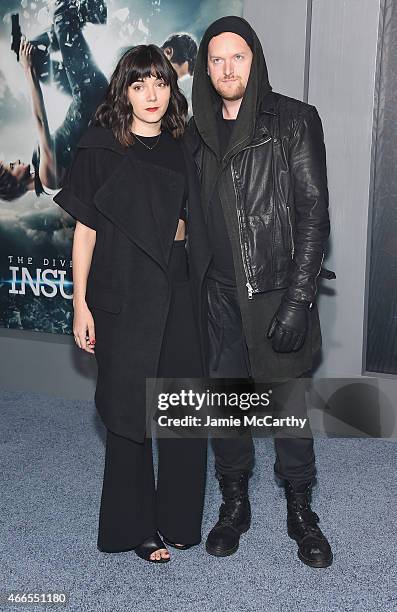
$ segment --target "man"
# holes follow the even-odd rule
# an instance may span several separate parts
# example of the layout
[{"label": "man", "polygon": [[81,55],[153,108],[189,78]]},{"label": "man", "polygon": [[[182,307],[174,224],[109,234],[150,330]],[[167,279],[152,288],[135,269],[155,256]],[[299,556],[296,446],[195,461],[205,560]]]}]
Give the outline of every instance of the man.
[{"label": "man", "polygon": [[[105,0],[56,0],[52,26],[49,32],[45,32],[30,42],[21,38],[20,51],[20,63],[24,71],[28,86],[39,139],[32,156],[32,166],[19,160],[6,164],[0,161],[0,199],[12,201],[32,189],[38,197],[44,192],[52,195],[57,191],[70,164],[76,145],[87,126],[92,114],[103,98],[108,84],[106,77],[97,66],[82,31],[85,23],[104,24],[107,20],[107,10]],[[50,133],[45,105],[41,89],[40,82],[48,82],[50,77],[56,86],[71,97],[71,102],[64,120],[60,127],[52,134]],[[61,51],[62,62],[58,62],[50,58],[51,51]]]},{"label": "man", "polygon": [[172,34],[161,46],[166,56],[172,64],[177,73],[179,80],[188,75],[193,75],[197,52],[197,43],[191,35],[184,33]]},{"label": "man", "polygon": [[[202,183],[203,202],[214,255],[208,275],[209,296],[210,377],[249,378],[260,381],[308,376],[321,343],[321,335],[315,299],[329,228],[326,162],[321,122],[315,107],[271,91],[262,47],[254,31],[244,19],[232,16],[219,19],[208,28],[200,44],[196,61],[192,96],[194,117],[189,124],[193,150]],[[311,492],[316,472],[312,436],[302,437],[275,437],[276,456],[275,473],[284,483],[287,500],[288,535],[297,541],[299,559],[313,567],[327,567],[333,562],[329,543],[317,524],[320,518],[310,508]],[[251,514],[248,492],[248,480],[254,464],[254,449],[251,433],[246,430],[242,435],[227,439],[213,439],[216,472],[223,498],[219,520],[208,536],[206,547],[209,553],[218,556],[233,554],[238,548],[240,535],[250,528]],[[304,385],[299,385],[293,395],[294,413],[305,414]],[[333,273],[324,270],[322,275],[333,277]]]},{"label": "man", "polygon": [[191,92],[194,68],[197,55],[197,43],[191,35],[186,33],[180,33],[172,35],[163,43],[161,47],[176,71],[178,76],[178,85],[188,101],[188,115],[192,116],[191,99]]}]

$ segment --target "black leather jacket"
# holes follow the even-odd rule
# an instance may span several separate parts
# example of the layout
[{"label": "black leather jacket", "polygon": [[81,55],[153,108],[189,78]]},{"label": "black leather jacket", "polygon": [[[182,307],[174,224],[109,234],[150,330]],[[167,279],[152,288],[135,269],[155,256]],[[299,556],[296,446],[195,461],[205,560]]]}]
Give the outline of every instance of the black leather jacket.
[{"label": "black leather jacket", "polygon": [[[226,202],[232,200],[237,212],[239,247],[246,277],[246,284],[249,298],[258,293],[288,287],[288,295],[295,300],[313,302],[317,292],[317,277],[336,278],[334,273],[322,267],[325,247],[330,231],[325,150],[321,120],[315,107],[272,91],[263,100],[256,120],[254,137],[248,142],[237,143],[223,166],[219,184],[219,191],[226,222],[231,209]],[[194,157],[200,174],[202,175],[203,161],[208,149],[199,135],[193,119],[190,124],[193,140]]]}]

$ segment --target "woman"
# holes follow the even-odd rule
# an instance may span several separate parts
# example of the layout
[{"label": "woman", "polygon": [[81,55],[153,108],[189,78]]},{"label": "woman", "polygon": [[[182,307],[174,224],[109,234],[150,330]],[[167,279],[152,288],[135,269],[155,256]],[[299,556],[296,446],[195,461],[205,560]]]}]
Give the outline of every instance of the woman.
[{"label": "woman", "polygon": [[53,199],[77,220],[73,243],[74,321],[73,330],[77,346],[96,355],[98,375],[95,397],[96,406],[107,429],[105,466],[99,519],[98,548],[104,552],[134,551],[145,560],[160,563],[169,562],[170,555],[161,537],[176,548],[188,548],[200,542],[206,467],[206,443],[204,439],[158,439],[159,462],[157,488],[154,483],[151,438],[146,426],[145,403],[145,378],[200,377],[206,374],[206,305],[204,279],[210,260],[210,255],[199,195],[199,185],[194,164],[183,138],[188,103],[178,89],[176,73],[159,48],[153,45],[140,45],[129,50],[122,56],[111,78],[105,100],[96,111],[93,123],[82,137],[62,189]]}]

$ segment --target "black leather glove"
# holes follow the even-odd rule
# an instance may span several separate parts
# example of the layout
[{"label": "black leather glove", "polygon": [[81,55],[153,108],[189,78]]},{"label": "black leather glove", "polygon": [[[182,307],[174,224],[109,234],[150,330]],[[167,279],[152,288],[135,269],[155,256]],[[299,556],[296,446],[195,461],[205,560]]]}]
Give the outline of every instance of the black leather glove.
[{"label": "black leather glove", "polygon": [[284,297],[270,324],[267,334],[267,338],[272,339],[272,348],[277,352],[287,352],[298,351],[302,346],[305,340],[308,328],[309,313],[313,303],[304,302],[300,302]]}]

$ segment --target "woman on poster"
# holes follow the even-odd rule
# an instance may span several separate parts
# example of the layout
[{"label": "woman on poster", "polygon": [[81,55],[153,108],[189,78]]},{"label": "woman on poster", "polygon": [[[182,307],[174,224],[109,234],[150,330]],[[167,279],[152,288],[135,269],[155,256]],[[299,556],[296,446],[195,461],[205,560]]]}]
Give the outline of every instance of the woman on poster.
[{"label": "woman on poster", "polygon": [[141,45],[130,49],[121,57],[111,78],[104,102],[97,109],[92,122],[78,144],[77,151],[62,188],[53,200],[77,219],[73,243],[74,322],[73,331],[76,343],[82,349],[95,354],[98,370],[95,404],[107,430],[105,464],[99,520],[98,547],[103,552],[135,551],[144,560],[163,563],[171,558],[163,541],[178,548],[188,548],[200,542],[206,467],[206,440],[201,438],[160,438],[157,487],[154,481],[151,437],[146,430],[145,399],[145,378],[201,377],[206,375],[206,306],[204,278],[211,258],[201,206],[196,168],[184,141],[187,104],[177,85],[177,75],[162,51],[154,45]]}]

